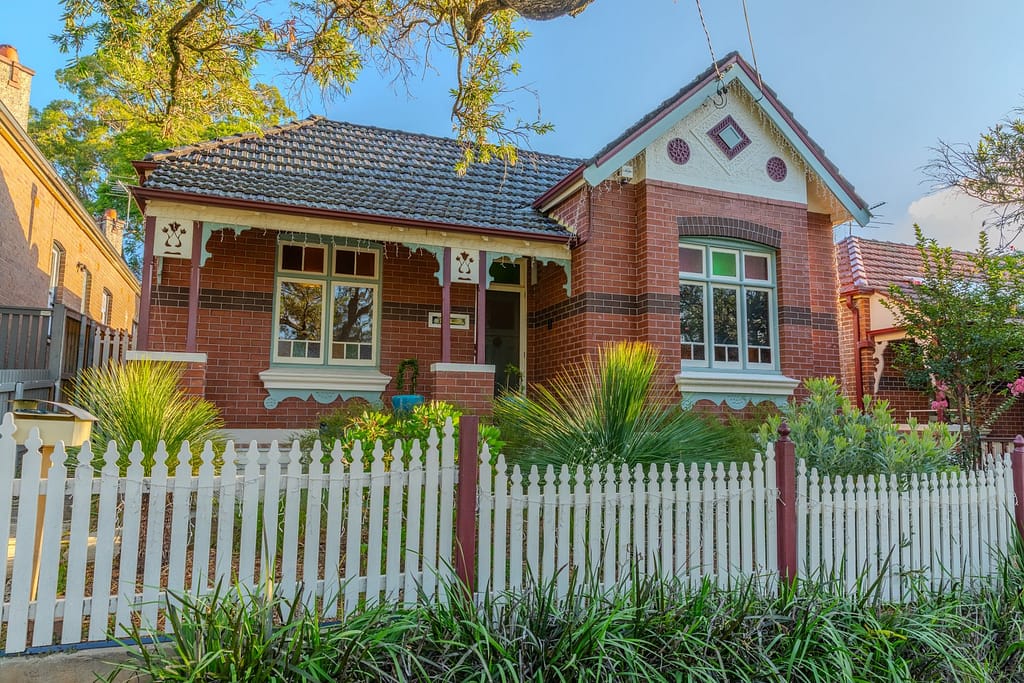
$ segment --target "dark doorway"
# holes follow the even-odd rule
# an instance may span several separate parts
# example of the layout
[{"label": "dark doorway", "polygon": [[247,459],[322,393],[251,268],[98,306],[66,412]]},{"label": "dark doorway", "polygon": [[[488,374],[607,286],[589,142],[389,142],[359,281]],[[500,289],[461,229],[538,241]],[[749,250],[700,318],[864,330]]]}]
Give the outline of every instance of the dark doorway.
[{"label": "dark doorway", "polygon": [[521,376],[520,359],[521,324],[521,292],[512,291],[488,290],[486,294],[485,362],[495,366],[495,390],[496,394],[509,389],[518,390]]}]

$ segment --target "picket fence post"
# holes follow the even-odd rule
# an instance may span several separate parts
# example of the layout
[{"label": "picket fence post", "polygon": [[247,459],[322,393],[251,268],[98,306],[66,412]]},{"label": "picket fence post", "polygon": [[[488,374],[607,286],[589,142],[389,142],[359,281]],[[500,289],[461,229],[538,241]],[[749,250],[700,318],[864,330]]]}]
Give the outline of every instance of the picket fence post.
[{"label": "picket fence post", "polygon": [[470,597],[473,593],[476,554],[477,494],[479,471],[479,460],[477,456],[479,416],[465,415],[460,418],[458,462],[459,476],[456,504],[456,533],[455,564],[456,574]]},{"label": "picket fence post", "polygon": [[793,584],[797,577],[798,558],[797,537],[798,528],[796,490],[796,467],[795,444],[789,439],[790,429],[786,422],[782,422],[778,430],[779,438],[775,444],[776,485],[780,488],[776,503],[777,508],[777,533],[778,565],[780,580],[786,584]]},{"label": "picket fence post", "polygon": [[1014,440],[1014,448],[1010,456],[1012,473],[1013,488],[1015,497],[1014,504],[1014,515],[1018,532],[1024,538],[1024,436],[1018,434]]}]

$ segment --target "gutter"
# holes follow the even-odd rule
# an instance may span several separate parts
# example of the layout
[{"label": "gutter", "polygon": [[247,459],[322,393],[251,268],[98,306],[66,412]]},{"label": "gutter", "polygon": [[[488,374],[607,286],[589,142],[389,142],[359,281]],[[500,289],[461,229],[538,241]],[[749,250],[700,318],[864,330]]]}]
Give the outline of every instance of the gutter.
[{"label": "gutter", "polygon": [[866,348],[873,348],[873,343],[869,340],[862,339],[862,333],[859,308],[854,300],[856,292],[850,292],[845,295],[845,304],[852,314],[853,332],[855,343],[855,362],[854,366],[855,382],[857,388],[856,399],[858,407],[862,410],[864,409],[864,392],[863,383],[862,350]]}]

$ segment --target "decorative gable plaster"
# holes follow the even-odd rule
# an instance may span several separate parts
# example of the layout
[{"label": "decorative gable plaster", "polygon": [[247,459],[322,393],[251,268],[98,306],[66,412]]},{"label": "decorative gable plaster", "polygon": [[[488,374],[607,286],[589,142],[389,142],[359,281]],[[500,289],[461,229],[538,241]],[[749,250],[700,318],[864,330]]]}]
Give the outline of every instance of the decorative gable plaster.
[{"label": "decorative gable plaster", "polygon": [[[808,199],[805,175],[801,170],[804,166],[789,150],[777,141],[771,127],[750,106],[743,98],[729,94],[724,108],[717,108],[710,99],[674,126],[645,150],[646,163],[645,176],[652,179],[717,190],[806,204]],[[750,143],[731,160],[708,136],[708,131],[730,115],[751,139]],[[691,151],[690,159],[684,166],[672,162],[667,151],[668,142],[674,138],[681,138],[688,143]],[[780,182],[773,181],[766,172],[766,162],[773,157],[781,157],[789,168],[786,178]]]}]

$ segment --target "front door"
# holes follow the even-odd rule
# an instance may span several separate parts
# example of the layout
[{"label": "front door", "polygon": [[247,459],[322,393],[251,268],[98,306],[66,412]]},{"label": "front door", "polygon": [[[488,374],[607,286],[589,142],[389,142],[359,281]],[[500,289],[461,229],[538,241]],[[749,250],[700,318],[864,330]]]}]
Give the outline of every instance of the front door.
[{"label": "front door", "polygon": [[521,357],[522,291],[492,290],[486,291],[485,362],[495,366],[495,395],[508,389],[518,390],[522,367]]}]

